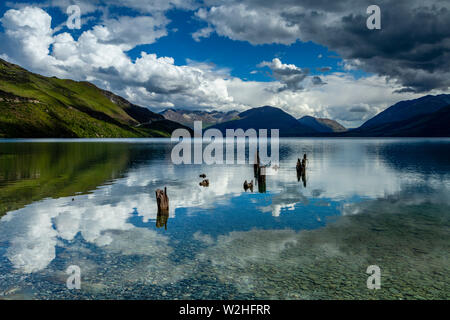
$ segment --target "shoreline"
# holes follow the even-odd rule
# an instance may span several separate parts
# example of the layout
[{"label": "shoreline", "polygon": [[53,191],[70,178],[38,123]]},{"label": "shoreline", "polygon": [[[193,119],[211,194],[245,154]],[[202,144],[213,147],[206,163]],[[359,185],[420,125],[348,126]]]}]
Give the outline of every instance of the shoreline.
[{"label": "shoreline", "polygon": [[[55,142],[59,141],[64,142],[84,142],[88,141],[93,142],[109,142],[138,141],[172,141],[172,138],[166,137],[145,137],[133,138],[128,138],[0,138],[0,143],[17,142]],[[444,136],[440,137],[430,136],[404,137],[397,137],[393,136],[385,137],[370,136],[366,137],[347,137],[325,136],[316,137],[306,136],[304,137],[279,137],[280,140],[288,140],[292,139],[301,140],[328,140],[326,139],[335,140],[406,140],[428,139],[433,140],[443,140],[450,139],[450,137]],[[183,138],[183,140],[191,140],[195,141],[202,138]],[[228,139],[218,139],[223,141]],[[175,142],[180,140],[176,140]]]}]

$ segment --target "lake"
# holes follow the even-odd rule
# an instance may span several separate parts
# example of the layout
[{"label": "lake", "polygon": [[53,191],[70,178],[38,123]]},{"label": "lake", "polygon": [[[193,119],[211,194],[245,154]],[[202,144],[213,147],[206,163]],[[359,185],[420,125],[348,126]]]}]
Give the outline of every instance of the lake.
[{"label": "lake", "polygon": [[[143,139],[118,140],[0,140],[0,298],[13,299],[450,299],[449,257],[450,245],[450,139],[280,139],[280,167],[275,175],[267,176],[265,186],[255,184],[253,191],[243,189],[244,180],[255,180],[252,165],[173,165],[170,156],[174,144],[167,140]],[[380,266],[382,288],[373,291],[367,288],[367,268],[372,265]],[[170,202],[169,214],[158,214],[154,190],[166,187]],[[81,289],[68,290],[66,269],[70,266],[80,267]],[[308,166],[305,177],[297,177],[295,163],[305,152],[308,156]],[[202,172],[208,176],[210,187],[200,186]]]}]

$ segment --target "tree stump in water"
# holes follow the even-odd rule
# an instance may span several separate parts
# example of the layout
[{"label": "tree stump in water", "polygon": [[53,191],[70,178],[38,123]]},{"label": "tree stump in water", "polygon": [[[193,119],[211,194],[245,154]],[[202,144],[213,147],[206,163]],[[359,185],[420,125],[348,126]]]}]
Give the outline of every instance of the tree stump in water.
[{"label": "tree stump in water", "polygon": [[299,159],[299,157],[296,165],[297,177],[298,181],[302,180],[304,186],[306,189],[306,170],[307,156],[305,153],[302,160]]},{"label": "tree stump in water", "polygon": [[259,174],[258,179],[258,189],[259,193],[266,193],[266,176],[263,174]]},{"label": "tree stump in water", "polygon": [[259,151],[257,151],[255,156],[254,169],[254,176],[257,178],[259,176],[260,172],[260,162]]},{"label": "tree stump in water", "polygon": [[299,177],[305,173],[306,171],[307,156],[305,153],[304,156],[302,160],[298,159],[296,166],[297,173],[297,177]]},{"label": "tree stump in water", "polygon": [[157,203],[158,208],[158,212],[164,211],[168,211],[169,209],[169,199],[167,195],[167,189],[165,186],[164,191],[159,189],[155,190]]},{"label": "tree stump in water", "polygon": [[246,179],[243,186],[245,191],[247,191],[248,189],[252,190],[250,191],[253,192],[253,181],[252,179],[250,183],[246,182],[248,181]]},{"label": "tree stump in water", "polygon": [[303,170],[303,166],[301,161],[298,157],[298,160],[296,166],[297,173],[301,175],[301,173]]},{"label": "tree stump in water", "polygon": [[167,224],[169,216],[169,214],[168,210],[158,210],[156,224],[157,229],[158,228],[160,228],[164,227],[166,231],[167,229]]},{"label": "tree stump in water", "polygon": [[307,184],[306,179],[306,170],[303,170],[301,177],[301,179],[305,188],[306,188]]},{"label": "tree stump in water", "polygon": [[302,160],[302,166],[304,171],[306,170],[307,156],[305,153],[304,156]]}]

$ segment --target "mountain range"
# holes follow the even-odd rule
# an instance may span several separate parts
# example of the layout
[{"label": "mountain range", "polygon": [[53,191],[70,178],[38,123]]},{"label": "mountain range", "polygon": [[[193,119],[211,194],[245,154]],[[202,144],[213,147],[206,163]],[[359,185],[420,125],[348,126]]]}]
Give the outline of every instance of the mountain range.
[{"label": "mountain range", "polygon": [[263,129],[279,129],[279,136],[284,137],[314,136],[321,133],[311,124],[307,124],[294,118],[294,117],[278,108],[267,106],[254,108],[238,114],[236,119],[229,121],[217,124],[211,127],[212,128],[218,129],[225,134],[226,129],[240,129],[246,130],[252,128],[256,130]]},{"label": "mountain range", "polygon": [[84,138],[159,137],[170,137],[174,129],[183,128],[191,132],[194,121],[203,121],[203,128],[216,128],[225,133],[225,129],[278,129],[281,137],[422,137],[450,137],[450,95],[443,94],[434,96],[428,95],[417,99],[399,102],[385,110],[355,129],[347,129],[334,120],[307,116],[297,119],[280,109],[269,106],[254,108],[241,112],[202,111],[174,109],[167,109],[160,113],[155,113],[146,108],[135,105],[123,98],[89,83],[43,76],[32,73],[18,66],[0,59],[0,138],[71,138],[80,137]]},{"label": "mountain range", "polygon": [[317,118],[310,116],[305,116],[297,120],[303,125],[311,127],[311,128],[320,133],[329,133],[346,132],[347,130],[346,128],[336,121],[334,120],[323,118]]},{"label": "mountain range", "polygon": [[218,111],[200,111],[194,110],[172,109],[167,109],[159,113],[165,117],[163,118],[177,122],[193,129],[194,121],[202,121],[203,129],[219,123],[230,121],[234,119],[238,116],[239,112],[235,111],[224,112]]},{"label": "mountain range", "polygon": [[317,118],[306,116],[297,120],[280,109],[267,106],[246,111],[237,115],[236,119],[212,126],[220,130],[224,133],[226,129],[234,129],[241,128],[245,130],[249,128],[260,129],[279,129],[281,137],[304,137],[308,136],[313,137],[450,137],[450,95],[446,94],[436,95],[437,96],[428,95],[414,100],[402,101],[388,108],[359,127],[354,129],[347,129],[334,120]]},{"label": "mountain range", "polygon": [[358,128],[347,132],[347,136],[404,137],[446,137],[450,136],[450,94],[435,95],[437,96],[428,95],[417,99],[399,102],[385,110],[366,122]]}]

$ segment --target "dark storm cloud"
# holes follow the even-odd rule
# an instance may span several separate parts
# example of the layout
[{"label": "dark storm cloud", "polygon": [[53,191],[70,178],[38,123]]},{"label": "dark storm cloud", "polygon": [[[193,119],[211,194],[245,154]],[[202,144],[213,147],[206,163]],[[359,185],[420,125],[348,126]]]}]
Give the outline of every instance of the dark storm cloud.
[{"label": "dark storm cloud", "polygon": [[[278,87],[278,92],[289,90],[295,91],[304,90],[304,82],[307,78],[310,71],[307,68],[303,69],[291,64],[283,64],[280,59],[276,58],[269,62],[263,62],[258,65],[258,67],[269,67],[272,73],[271,75],[283,85],[279,89]],[[318,82],[313,79],[313,83],[316,84],[314,81]],[[323,81],[320,79],[319,77],[319,81]]]},{"label": "dark storm cloud", "polygon": [[313,85],[323,85],[327,83],[325,82],[318,76],[314,76],[313,78],[312,76],[312,81]]},{"label": "dark storm cloud", "polygon": [[[260,0],[230,1],[217,0],[205,2],[213,8],[206,9],[201,18],[209,22],[219,34],[238,40],[248,41],[254,44],[271,43],[292,43],[297,40],[310,41],[327,46],[331,50],[336,51],[346,60],[358,60],[358,66],[363,70],[388,77],[397,81],[404,86],[403,91],[424,92],[434,89],[448,90],[450,86],[450,0],[399,0],[395,1],[349,0],[334,1],[316,0],[282,0],[278,1]],[[366,12],[368,5],[377,4],[381,10],[381,30],[369,30],[366,26],[366,21],[369,16]],[[271,22],[264,24],[256,17],[262,17]],[[259,33],[252,32],[246,33],[246,30],[252,30],[258,26]],[[263,34],[264,38],[258,39],[258,34]],[[240,16],[245,17],[244,21],[236,18]]]}]

